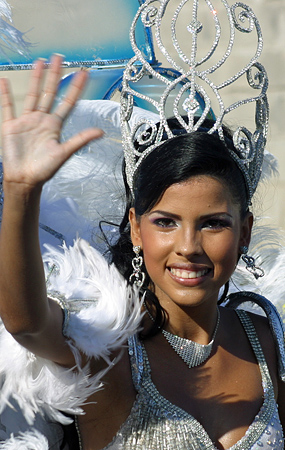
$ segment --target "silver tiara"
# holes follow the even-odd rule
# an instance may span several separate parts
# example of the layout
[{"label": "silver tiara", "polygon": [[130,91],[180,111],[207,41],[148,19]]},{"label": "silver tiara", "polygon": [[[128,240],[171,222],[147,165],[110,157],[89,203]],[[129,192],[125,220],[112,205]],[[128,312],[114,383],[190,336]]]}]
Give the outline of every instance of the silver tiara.
[{"label": "silver tiara", "polygon": [[[165,0],[146,0],[140,7],[133,21],[130,32],[131,44],[135,55],[128,63],[124,72],[121,96],[121,123],[126,169],[127,181],[132,192],[134,176],[142,161],[156,148],[169,139],[175,136],[167,122],[170,116],[175,117],[184,131],[190,133],[197,131],[211,112],[215,113],[213,126],[206,132],[218,134],[221,140],[225,140],[222,125],[226,116],[240,106],[252,103],[255,107],[254,132],[245,126],[240,126],[233,132],[233,147],[229,152],[240,168],[246,180],[250,199],[257,186],[261,173],[268,126],[269,109],[266,94],[268,86],[268,79],[264,67],[258,62],[263,46],[262,34],[258,20],[251,8],[243,3],[237,2],[231,6],[227,0],[215,0],[218,5],[214,7],[214,0]],[[217,81],[217,72],[230,58],[236,39],[246,34],[254,37],[256,48],[254,55],[246,58],[250,61],[239,71],[222,82]],[[136,41],[137,24],[141,20],[146,30],[151,29],[158,48],[170,64],[171,77],[156,64],[147,61],[142,49],[138,48]],[[244,76],[247,81],[243,89],[243,96],[247,94],[246,89],[250,90],[250,95],[226,106],[220,92],[233,83],[238,81]],[[157,112],[159,116],[159,125],[147,118],[134,124],[130,122],[134,106],[140,102],[145,104],[147,109]],[[151,86],[147,93],[141,89],[142,81],[147,76],[153,86],[159,86],[160,95]],[[198,43],[203,44],[202,51],[209,39],[211,25],[214,34],[210,39],[210,46],[203,56]],[[226,27],[228,35],[225,49],[220,49],[222,32]],[[180,32],[183,27],[187,28],[189,39],[180,39]],[[168,43],[164,45],[163,31],[165,26]],[[248,42],[242,54],[248,55]],[[226,22],[222,29],[219,15]],[[170,20],[167,11],[172,7]],[[212,21],[207,22],[206,13]],[[186,7],[190,10],[186,16]],[[252,88],[256,94],[252,97]],[[184,22],[181,28],[181,18]]]}]

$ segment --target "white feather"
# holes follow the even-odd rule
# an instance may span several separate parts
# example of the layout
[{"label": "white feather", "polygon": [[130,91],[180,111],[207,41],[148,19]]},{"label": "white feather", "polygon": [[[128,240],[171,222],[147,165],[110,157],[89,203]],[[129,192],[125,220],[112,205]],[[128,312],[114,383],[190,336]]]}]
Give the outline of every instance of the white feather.
[{"label": "white feather", "polygon": [[7,18],[11,23],[12,21],[11,7],[6,0],[0,0],[0,16],[5,16],[3,17]]},{"label": "white feather", "polygon": [[56,450],[60,450],[64,439],[64,431],[61,425],[55,422],[52,422],[46,418],[38,414],[35,418],[33,425],[29,426],[15,400],[11,399],[11,407],[7,407],[1,412],[0,421],[0,436],[1,448],[7,448],[8,444],[13,448],[12,443],[16,445],[23,442],[29,443],[34,441],[30,437],[34,435],[37,429],[36,435],[40,436],[44,436],[45,440],[41,437],[43,442],[47,441],[50,449]]},{"label": "white feather", "polygon": [[0,450],[49,450],[49,446],[48,441],[45,436],[38,431],[34,429],[25,433],[20,433],[20,435],[15,437],[13,435],[7,440],[3,443],[0,443]]},{"label": "white feather", "polygon": [[276,157],[271,153],[266,150],[265,150],[264,154],[264,158],[262,168],[261,177],[260,181],[266,181],[273,177],[274,176],[278,176],[278,162]]},{"label": "white feather", "polygon": [[[67,334],[71,339],[70,345],[77,359],[79,349],[88,356],[97,358],[101,357],[108,361],[110,368],[114,364],[110,359],[111,352],[125,344],[129,336],[133,335],[139,328],[141,320],[141,305],[138,294],[130,288],[114,266],[109,266],[102,256],[86,242],[78,240],[72,248],[64,247],[63,251],[50,248],[44,258],[45,262],[48,266],[55,264],[58,270],[52,273],[49,279],[49,288],[53,292],[58,292],[66,298],[67,306],[70,311],[70,319],[67,329]],[[100,372],[91,378],[87,366],[81,370],[79,366],[77,371],[67,370],[53,363],[42,358],[36,357],[19,345],[5,329],[3,325],[0,330],[0,375],[2,382],[2,387],[0,391],[0,412],[5,408],[11,398],[16,400],[22,410],[27,422],[32,424],[37,412],[43,412],[53,419],[65,424],[71,421],[61,413],[82,414],[81,407],[89,396],[102,387],[101,381],[106,371]]]},{"label": "white feather", "polygon": [[101,357],[109,361],[110,352],[119,348],[138,330],[141,320],[141,304],[138,293],[133,290],[114,266],[109,264],[96,250],[83,240],[77,240],[72,248],[63,247],[64,253],[60,251],[49,248],[49,252],[44,255],[44,259],[48,266],[55,264],[57,268],[56,273],[49,278],[49,290],[61,293],[66,299],[70,315],[69,324],[67,328],[67,334],[79,349],[89,356]]},{"label": "white feather", "polygon": [[257,265],[263,268],[265,274],[264,277],[257,279],[246,269],[245,264],[241,259],[232,277],[231,291],[243,290],[244,291],[251,291],[262,295],[269,299],[277,308],[284,321],[285,319],[285,285],[283,276],[285,265],[285,248],[282,242],[284,242],[284,236],[279,229],[269,226],[256,223],[253,229],[252,238],[248,254],[254,257]]},{"label": "white feather", "polygon": [[[104,130],[105,135],[102,139],[93,141],[71,157],[50,181],[44,186],[41,207],[40,221],[63,235],[65,241],[69,246],[77,236],[85,239],[101,251],[104,247],[94,231],[98,231],[99,222],[103,219],[119,224],[124,213],[124,191],[121,171],[123,156],[120,122],[120,104],[116,102],[107,100],[81,100],[77,105],[65,123],[62,133],[62,140],[67,140],[76,133],[81,131],[87,127],[98,127]],[[159,116],[151,112],[135,107],[132,120],[135,121],[146,116],[156,121],[160,120]],[[111,238],[115,231],[114,227],[105,226],[104,230]],[[41,233],[41,242],[47,242],[47,233]],[[59,244],[55,241],[50,242],[54,244]]]},{"label": "white feather", "polygon": [[89,377],[88,367],[78,372],[64,369],[57,365],[44,359],[36,357],[18,344],[2,326],[0,334],[0,373],[2,384],[0,394],[0,413],[8,405],[10,405],[10,398],[15,399],[22,411],[28,423],[32,425],[35,417],[38,412],[44,412],[51,418],[64,424],[70,423],[70,420],[59,411],[76,414],[82,414],[81,406],[90,395],[101,387],[101,373],[94,377]]},{"label": "white feather", "polygon": [[6,0],[0,0],[0,55],[2,59],[8,64],[13,64],[13,61],[9,58],[8,54],[12,51],[14,53],[28,57],[31,44],[24,39],[24,34],[19,30],[13,26],[13,22],[12,17],[11,8],[9,4]]}]

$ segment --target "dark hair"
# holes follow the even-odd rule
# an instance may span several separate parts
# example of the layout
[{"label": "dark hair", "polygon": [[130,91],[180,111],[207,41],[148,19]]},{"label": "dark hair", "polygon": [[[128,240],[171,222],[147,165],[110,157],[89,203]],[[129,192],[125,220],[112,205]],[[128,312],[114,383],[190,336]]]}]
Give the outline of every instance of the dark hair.
[{"label": "dark hair", "polygon": [[[196,175],[207,175],[222,181],[229,190],[235,203],[239,205],[242,219],[248,210],[248,195],[245,181],[242,173],[229,153],[228,148],[234,149],[231,133],[228,129],[224,128],[225,142],[222,141],[217,133],[210,134],[206,132],[212,127],[212,121],[206,120],[201,128],[197,132],[180,134],[181,125],[174,119],[170,119],[169,123],[172,130],[178,130],[178,135],[162,144],[145,158],[138,169],[134,179],[134,199],[126,182],[124,167],[123,172],[126,191],[126,208],[124,217],[119,228],[120,235],[118,241],[110,247],[113,263],[128,281],[132,271],[132,259],[134,255],[130,235],[130,226],[128,218],[130,208],[134,207],[138,217],[150,211],[162,197],[167,188],[176,183],[180,183]],[[153,291],[152,281],[143,266],[146,276],[142,290],[146,292],[146,302],[147,306],[151,305],[155,307],[154,325],[147,335],[153,335],[162,327],[165,319],[164,311]]]}]

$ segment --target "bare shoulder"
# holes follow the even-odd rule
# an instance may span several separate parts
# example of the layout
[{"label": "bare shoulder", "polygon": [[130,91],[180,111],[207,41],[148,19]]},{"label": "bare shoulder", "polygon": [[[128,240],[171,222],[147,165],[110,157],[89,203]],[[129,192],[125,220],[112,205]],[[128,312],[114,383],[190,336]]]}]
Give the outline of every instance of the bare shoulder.
[{"label": "bare shoulder", "polygon": [[268,318],[251,312],[247,314],[249,314],[254,326],[260,343],[267,363],[275,390],[276,394],[278,391],[278,367],[276,346],[272,332],[270,328]]},{"label": "bare shoulder", "polygon": [[[252,321],[257,334],[258,339],[261,345],[266,358],[267,360],[267,353],[270,358],[271,356],[276,354],[274,339],[270,328],[268,319],[265,317],[256,313],[246,311]],[[234,309],[225,307],[224,310],[227,315],[227,320],[230,324],[231,331],[234,329],[236,321],[237,316]],[[238,320],[239,324],[241,322]]]},{"label": "bare shoulder", "polygon": [[[253,312],[246,311],[250,318],[253,324],[257,334],[258,339],[260,343],[268,365],[270,369],[276,371],[277,365],[276,349],[274,340],[269,324],[268,318]],[[240,323],[234,309],[225,307],[223,312],[226,313],[226,318],[230,328],[230,337],[233,333],[237,333],[239,329],[239,325],[237,329],[237,323],[241,324]]]},{"label": "bare shoulder", "polygon": [[276,353],[276,349],[273,335],[271,330],[269,324],[268,318],[255,313],[249,312],[249,315],[254,325],[259,341],[261,345],[266,358],[267,362],[271,360],[277,365]]},{"label": "bare shoulder", "polygon": [[268,319],[265,317],[256,313],[248,312],[249,315],[254,325],[255,329],[263,350],[265,354],[269,351],[270,354],[276,354],[275,345],[275,344],[272,332],[270,328]]}]

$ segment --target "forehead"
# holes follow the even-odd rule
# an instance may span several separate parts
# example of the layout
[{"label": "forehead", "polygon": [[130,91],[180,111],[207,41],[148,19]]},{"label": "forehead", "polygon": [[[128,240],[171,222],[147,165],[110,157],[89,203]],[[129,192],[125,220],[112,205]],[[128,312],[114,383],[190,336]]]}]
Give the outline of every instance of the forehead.
[{"label": "forehead", "polygon": [[154,207],[153,210],[158,209],[168,209],[180,211],[195,211],[203,213],[214,211],[218,209],[229,212],[239,212],[239,206],[234,202],[230,191],[223,182],[210,176],[203,175],[201,176],[194,176],[183,182],[174,184],[167,188],[162,197]]}]

